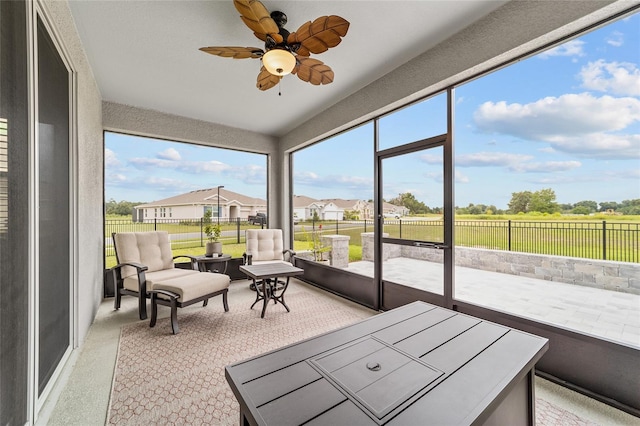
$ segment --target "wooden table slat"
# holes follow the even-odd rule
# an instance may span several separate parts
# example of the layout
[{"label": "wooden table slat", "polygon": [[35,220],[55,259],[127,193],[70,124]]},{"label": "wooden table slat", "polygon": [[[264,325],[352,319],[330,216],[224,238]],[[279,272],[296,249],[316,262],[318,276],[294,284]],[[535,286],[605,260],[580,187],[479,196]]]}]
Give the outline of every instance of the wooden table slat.
[{"label": "wooden table slat", "polygon": [[419,358],[480,323],[479,319],[461,315],[450,317],[444,321],[413,335],[406,339],[401,341],[394,345],[397,348]]},{"label": "wooden table slat", "polygon": [[372,419],[350,400],[346,400],[331,410],[324,413],[305,424],[305,426],[325,426],[330,425],[335,426],[344,424],[344,419],[349,419],[348,426],[372,426]]},{"label": "wooden table slat", "polygon": [[470,329],[443,345],[423,356],[420,359],[428,364],[449,374],[453,373],[475,356],[508,332],[507,328],[484,322]]},{"label": "wooden table slat", "polygon": [[415,334],[420,332],[426,328],[433,326],[443,321],[456,315],[455,311],[448,311],[434,308],[420,315],[418,315],[403,322],[386,328],[378,332],[374,333],[375,337],[389,344],[393,345]]},{"label": "wooden table slat", "polygon": [[348,399],[344,395],[325,379],[321,379],[302,388],[281,397],[262,406],[258,407],[258,411],[262,418],[269,424],[282,426],[287,425],[300,425]]},{"label": "wooden table slat", "polygon": [[246,383],[243,385],[244,390],[255,406],[260,406],[287,393],[320,379],[322,376],[306,362],[301,362]]}]

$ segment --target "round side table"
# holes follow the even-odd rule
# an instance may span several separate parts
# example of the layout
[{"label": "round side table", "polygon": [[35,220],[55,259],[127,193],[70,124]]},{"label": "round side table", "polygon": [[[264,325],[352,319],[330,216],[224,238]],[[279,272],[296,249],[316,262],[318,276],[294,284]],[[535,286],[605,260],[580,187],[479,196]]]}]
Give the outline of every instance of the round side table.
[{"label": "round side table", "polygon": [[[227,269],[227,262],[231,259],[231,255],[227,254],[221,254],[217,256],[208,257],[203,255],[195,257],[200,272],[207,272],[207,271],[225,274]],[[216,264],[224,264],[219,266]]]}]

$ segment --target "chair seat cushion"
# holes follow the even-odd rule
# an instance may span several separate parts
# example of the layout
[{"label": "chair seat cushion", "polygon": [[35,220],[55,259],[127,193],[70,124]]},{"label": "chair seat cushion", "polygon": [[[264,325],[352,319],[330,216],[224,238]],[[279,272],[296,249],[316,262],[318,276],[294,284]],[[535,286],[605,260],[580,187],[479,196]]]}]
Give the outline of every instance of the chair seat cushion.
[{"label": "chair seat cushion", "polygon": [[[230,279],[228,275],[216,273],[192,271],[197,273],[165,280],[156,281],[153,286],[153,290],[165,290],[175,293],[179,295],[178,301],[184,303],[208,294],[217,292],[229,287]],[[159,295],[160,298],[166,298],[162,295]]]},{"label": "chair seat cushion", "polygon": [[[201,272],[188,269],[172,268],[150,272],[146,272],[145,275],[147,286],[147,291],[152,290],[156,282],[161,281],[166,281],[175,278],[188,276],[202,273]],[[123,279],[123,287],[129,290],[135,291],[139,291],[137,275],[127,277]]]}]

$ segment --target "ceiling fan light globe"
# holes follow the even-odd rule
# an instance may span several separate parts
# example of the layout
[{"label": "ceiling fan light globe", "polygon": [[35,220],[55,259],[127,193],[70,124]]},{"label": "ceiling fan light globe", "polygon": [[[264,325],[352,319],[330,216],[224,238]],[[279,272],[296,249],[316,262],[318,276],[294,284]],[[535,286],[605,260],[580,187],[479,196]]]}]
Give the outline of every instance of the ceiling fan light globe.
[{"label": "ceiling fan light globe", "polygon": [[278,76],[283,76],[291,73],[296,64],[296,60],[292,53],[282,49],[272,49],[265,53],[262,58],[262,63],[269,73]]}]

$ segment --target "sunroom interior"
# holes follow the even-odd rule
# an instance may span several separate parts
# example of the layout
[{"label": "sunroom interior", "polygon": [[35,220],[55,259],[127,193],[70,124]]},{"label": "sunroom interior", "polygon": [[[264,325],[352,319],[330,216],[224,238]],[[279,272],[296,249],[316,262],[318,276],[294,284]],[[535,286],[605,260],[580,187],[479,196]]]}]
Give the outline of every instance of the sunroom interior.
[{"label": "sunroom interior", "polygon": [[[386,311],[418,299],[548,338],[551,347],[536,369],[541,376],[638,417],[639,347],[631,342],[602,337],[457,298],[453,237],[454,175],[454,91],[462,85],[612,22],[638,13],[639,1],[526,2],[522,1],[440,2],[263,2],[269,9],[286,11],[292,29],[306,20],[331,13],[346,17],[352,24],[343,42],[320,57],[336,71],[333,84],[315,87],[287,75],[278,87],[264,92],[255,88],[256,64],[208,56],[196,50],[202,46],[252,43],[252,36],[238,17],[232,2],[177,2],[37,1],[0,2],[2,69],[0,116],[4,121],[4,166],[0,172],[3,194],[1,251],[2,291],[0,295],[0,419],[3,424],[36,424],[50,396],[59,394],[62,378],[85,342],[104,297],[104,131],[266,154],[269,228],[283,228],[285,241],[294,242],[293,207],[295,158],[303,149],[363,128],[369,140],[375,212],[381,219],[381,168],[399,155],[424,150],[438,157],[443,173],[440,191],[444,212],[441,240],[429,248],[443,252],[440,291],[420,291],[386,281],[382,270],[383,243],[403,243],[385,239],[381,220],[376,223],[372,237],[373,276],[364,280],[373,284],[372,290],[352,292],[364,276],[304,261],[305,275],[313,284],[375,310]],[[385,146],[383,141],[385,116],[428,102],[438,103],[441,131]],[[322,281],[345,283],[334,288]]]}]

